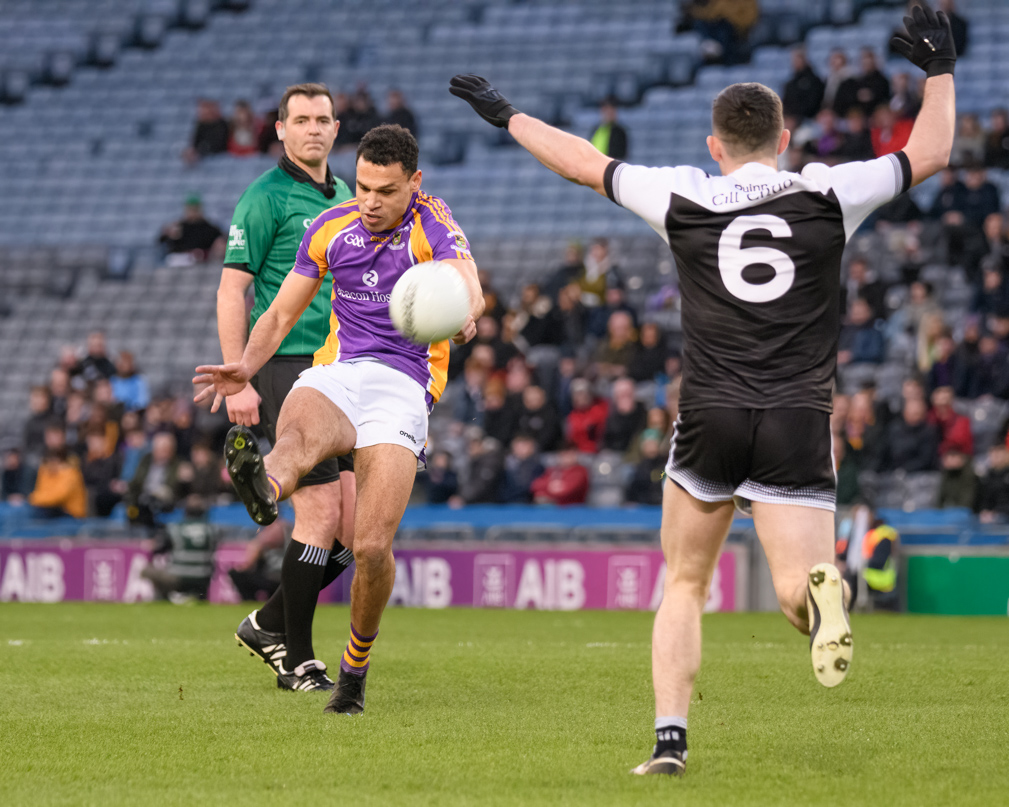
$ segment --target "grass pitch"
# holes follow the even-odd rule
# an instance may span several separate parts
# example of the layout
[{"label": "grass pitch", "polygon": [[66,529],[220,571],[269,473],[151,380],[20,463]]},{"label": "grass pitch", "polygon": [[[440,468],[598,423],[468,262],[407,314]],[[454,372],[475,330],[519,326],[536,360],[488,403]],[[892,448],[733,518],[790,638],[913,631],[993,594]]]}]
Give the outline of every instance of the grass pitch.
[{"label": "grass pitch", "polygon": [[[854,617],[855,652],[852,673],[838,689],[826,690],[814,683],[804,640],[777,614],[705,616],[705,658],[690,715],[690,757],[685,780],[627,775],[650,751],[653,736],[649,653],[650,613],[388,610],[373,656],[363,717],[322,715],[325,695],[279,692],[265,666],[237,647],[231,635],[247,608],[215,606],[20,605],[2,604],[0,612],[0,801],[4,805],[347,804],[372,805],[850,805],[1006,804],[1009,800],[1009,685],[1009,619],[890,616]],[[322,607],[316,617],[316,653],[336,666],[349,628],[346,608]]]}]

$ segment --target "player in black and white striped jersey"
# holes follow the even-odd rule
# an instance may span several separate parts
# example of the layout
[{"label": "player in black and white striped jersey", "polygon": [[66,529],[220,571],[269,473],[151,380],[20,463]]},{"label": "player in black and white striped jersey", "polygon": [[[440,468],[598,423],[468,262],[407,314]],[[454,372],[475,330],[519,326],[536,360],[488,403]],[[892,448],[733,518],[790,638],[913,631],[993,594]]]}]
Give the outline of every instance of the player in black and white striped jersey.
[{"label": "player in black and white striped jersey", "polygon": [[814,163],[799,173],[778,171],[777,158],[789,145],[778,96],[762,84],[736,84],[715,98],[708,147],[723,176],[713,176],[693,167],[651,168],[612,161],[583,140],[519,112],[483,78],[471,75],[453,77],[450,90],[490,123],[505,128],[545,166],[575,183],[586,185],[642,217],[668,243],[677,260],[683,305],[684,364],[679,417],[670,453],[663,505],[662,543],[667,565],[664,599],[657,614],[653,638],[653,676],[656,699],[656,743],[652,757],[632,772],[681,775],[685,768],[687,711],[701,655],[700,619],[718,554],[731,524],[734,500],[750,506],[783,612],[797,629],[809,635],[814,674],[826,687],[841,683],[850,664],[852,645],[842,580],[833,562],[835,480],[828,427],[839,330],[840,259],[846,242],[871,212],[948,164],[955,122],[953,71],[956,55],[946,15],[916,6],[892,46],[928,74],[921,111],[905,150],[874,160],[831,167]]}]

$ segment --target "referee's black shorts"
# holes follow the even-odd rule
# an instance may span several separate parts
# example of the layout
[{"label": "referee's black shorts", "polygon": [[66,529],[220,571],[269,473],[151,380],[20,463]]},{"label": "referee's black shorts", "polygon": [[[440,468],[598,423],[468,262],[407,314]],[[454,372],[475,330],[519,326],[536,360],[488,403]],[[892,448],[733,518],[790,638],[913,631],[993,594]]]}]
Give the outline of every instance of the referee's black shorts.
[{"label": "referee's black shorts", "polygon": [[748,502],[799,505],[834,511],[836,499],[836,482],[828,412],[809,409],[785,409],[763,410],[714,408],[681,412],[675,424],[666,475],[698,500],[711,502],[735,500],[746,511]]},{"label": "referee's black shorts", "polygon": [[[283,356],[273,356],[250,381],[261,398],[260,409],[260,426],[272,446],[276,441],[276,429],[282,404],[301,372],[311,367],[314,358],[310,355]],[[353,454],[348,454],[337,458],[333,458],[322,461],[299,481],[299,487],[325,484],[337,480],[342,470],[354,473]]]}]

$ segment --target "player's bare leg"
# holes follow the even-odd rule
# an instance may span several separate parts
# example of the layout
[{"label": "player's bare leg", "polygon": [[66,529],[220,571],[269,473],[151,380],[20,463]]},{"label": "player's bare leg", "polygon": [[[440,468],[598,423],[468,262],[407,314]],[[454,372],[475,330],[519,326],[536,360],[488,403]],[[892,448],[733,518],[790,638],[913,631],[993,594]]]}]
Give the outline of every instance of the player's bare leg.
[{"label": "player's bare leg", "polygon": [[686,755],[686,721],[693,684],[701,662],[701,617],[720,550],[730,528],[734,509],[731,502],[708,503],[697,499],[671,481],[667,481],[664,489],[661,540],[666,563],[666,574],[663,597],[654,624],[652,648],[653,678],[656,706],[656,747],[651,759],[634,769],[634,773],[646,774],[651,773],[682,774]]},{"label": "player's bare leg", "polygon": [[308,387],[297,387],[288,394],[281,408],[277,426],[277,442],[265,460],[267,473],[281,486],[281,499],[286,498],[294,492],[299,479],[321,461],[352,452],[356,439],[356,430],[342,410],[321,392]]},{"label": "player's bare leg", "polygon": [[357,494],[354,546],[356,569],[351,591],[351,639],[344,654],[337,688],[324,711],[353,714],[363,711],[365,677],[369,663],[371,649],[377,636],[383,611],[392,592],[395,576],[392,542],[409,499],[416,473],[416,455],[406,447],[389,444],[382,444],[359,449],[355,453],[355,467],[358,485]]},{"label": "player's bare leg", "polygon": [[834,515],[831,511],[810,507],[752,502],[755,527],[766,554],[779,604],[786,617],[800,632],[811,635],[811,654],[816,678],[826,686],[835,686],[843,680],[851,663],[852,651],[851,633],[846,606],[851,594],[834,564]]}]

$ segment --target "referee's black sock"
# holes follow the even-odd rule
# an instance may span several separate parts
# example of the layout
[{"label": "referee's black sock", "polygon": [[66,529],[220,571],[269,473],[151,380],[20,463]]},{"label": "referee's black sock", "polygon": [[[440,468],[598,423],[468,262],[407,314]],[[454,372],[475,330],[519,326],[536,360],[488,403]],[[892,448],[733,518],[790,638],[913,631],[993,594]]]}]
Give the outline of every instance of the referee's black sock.
[{"label": "referee's black sock", "polygon": [[[259,610],[257,616],[257,622],[261,629],[278,633],[285,633],[285,612],[284,585],[281,584]],[[354,562],[353,551],[337,544],[329,554],[320,585],[319,590],[325,589],[347,569]]]},{"label": "referee's black sock", "polygon": [[284,626],[287,653],[283,665],[286,670],[292,670],[298,665],[315,657],[312,642],[312,625],[319,592],[330,552],[325,549],[292,540],[286,549],[281,572],[281,586],[283,590]]},{"label": "referee's black sock", "polygon": [[656,744],[652,756],[657,756],[666,751],[674,751],[679,755],[680,759],[685,761],[687,756],[686,733],[687,719],[679,717],[661,717],[656,719],[655,724]]}]

